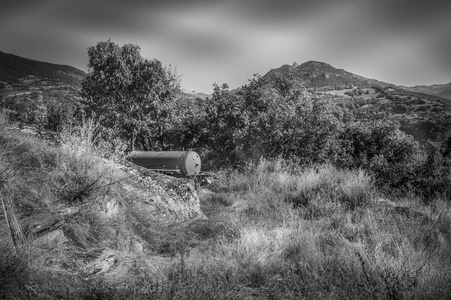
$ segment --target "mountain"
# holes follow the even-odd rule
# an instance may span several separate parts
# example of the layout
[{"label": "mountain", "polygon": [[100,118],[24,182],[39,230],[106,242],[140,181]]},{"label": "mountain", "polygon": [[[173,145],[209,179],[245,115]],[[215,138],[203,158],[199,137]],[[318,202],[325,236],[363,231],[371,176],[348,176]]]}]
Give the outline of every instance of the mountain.
[{"label": "mountain", "polygon": [[70,66],[54,64],[46,62],[37,61],[6,53],[0,51],[0,81],[14,84],[20,82],[20,79],[25,78],[29,78],[30,74],[34,78],[44,79],[63,83],[71,85],[80,86],[83,79],[86,75],[85,72]]},{"label": "mountain", "polygon": [[344,70],[335,68],[325,62],[309,61],[299,65],[295,63],[291,65],[286,64],[271,70],[262,77],[269,84],[275,83],[279,86],[280,75],[290,78],[304,86],[312,98],[320,98],[327,99],[336,104],[336,116],[345,122],[352,120],[364,121],[388,118],[399,122],[401,130],[413,136],[419,141],[436,140],[445,135],[451,127],[451,100],[444,98],[450,95],[451,89],[451,83],[447,85],[419,86],[412,88],[403,87],[360,76]]},{"label": "mountain", "polygon": [[269,80],[278,74],[285,75],[290,74],[300,81],[304,86],[314,88],[319,88],[340,89],[357,87],[364,88],[368,88],[374,86],[384,87],[389,85],[388,83],[366,78],[349,72],[342,69],[337,69],[326,63],[315,61],[309,61],[299,65],[296,62],[292,65],[283,65],[276,69],[272,69],[262,77]]},{"label": "mountain", "polygon": [[212,95],[213,94],[208,94],[200,92],[195,92],[197,93],[192,94],[193,96],[201,99],[204,100],[211,97]]},{"label": "mountain", "polygon": [[451,82],[447,84],[436,84],[428,86],[426,85],[422,85],[411,87],[401,87],[409,91],[413,92],[426,94],[438,96],[443,98],[450,99],[451,101]]}]

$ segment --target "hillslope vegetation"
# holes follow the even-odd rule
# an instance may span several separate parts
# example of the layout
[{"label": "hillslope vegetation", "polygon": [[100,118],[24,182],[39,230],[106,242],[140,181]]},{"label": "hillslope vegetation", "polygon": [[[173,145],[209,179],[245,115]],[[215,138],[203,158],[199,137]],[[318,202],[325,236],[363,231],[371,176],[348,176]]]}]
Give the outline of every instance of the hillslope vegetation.
[{"label": "hillslope vegetation", "polygon": [[348,118],[353,115],[360,120],[370,120],[388,118],[393,119],[399,122],[403,131],[413,136],[420,141],[425,141],[429,139],[437,139],[447,131],[451,124],[451,101],[445,96],[449,91],[449,85],[418,86],[411,88],[397,86],[376,80],[363,77],[341,69],[337,69],[326,63],[314,61],[309,61],[302,64],[285,65],[271,70],[261,78],[274,86],[283,84],[287,85],[286,78],[290,78],[288,86],[295,84],[305,87],[307,92],[318,97],[325,97],[340,107],[337,112],[341,117]]},{"label": "hillslope vegetation", "polygon": [[414,92],[438,96],[451,100],[451,82],[447,84],[436,84],[428,86],[423,85],[411,87],[402,87],[408,90]]},{"label": "hillslope vegetation", "polygon": [[[0,130],[1,153],[0,186],[4,214],[1,219],[0,297],[7,299],[314,299],[324,298],[343,299],[449,299],[451,295],[451,207],[448,199],[439,195],[426,202],[414,193],[388,199],[377,187],[373,175],[363,170],[339,169],[327,163],[304,167],[280,159],[260,161],[241,170],[227,169],[216,173],[217,180],[197,191],[200,201],[200,211],[196,209],[196,201],[178,210],[183,200],[168,201],[167,195],[155,196],[155,191],[146,192],[127,171],[127,167],[115,167],[114,154],[90,143],[95,130],[91,123],[80,128],[62,132],[59,147],[11,129],[3,120]],[[169,185],[160,185],[159,190],[180,189],[184,183],[172,180]],[[141,178],[151,182],[158,182],[153,171]],[[194,213],[180,215],[186,208]]]},{"label": "hillslope vegetation", "polygon": [[29,59],[6,53],[0,51],[0,81],[12,83],[19,83],[20,79],[32,75],[39,78],[55,81],[61,81],[67,84],[80,85],[82,80],[86,76],[85,72],[70,66],[64,65],[60,65],[44,62]]},{"label": "hillslope vegetation", "polygon": [[[181,93],[175,75],[158,61],[142,59],[137,45],[118,46],[109,40],[91,48],[89,53],[108,58],[104,63],[95,59],[82,85],[82,99],[69,110],[61,109],[43,93],[19,103],[9,98],[0,115],[0,199],[2,203],[0,234],[0,298],[11,299],[451,299],[451,134],[449,130],[450,110],[440,97],[415,94],[398,87],[366,79],[318,62],[284,67],[270,76],[257,76],[240,88],[231,91],[226,84],[215,85],[212,95],[204,99]],[[174,178],[132,165],[125,160],[125,154],[134,148],[142,150],[191,149],[201,154],[203,169],[211,171],[208,184],[195,188],[187,180]],[[415,129],[409,134],[407,125],[421,122],[431,122],[421,134]]]}]

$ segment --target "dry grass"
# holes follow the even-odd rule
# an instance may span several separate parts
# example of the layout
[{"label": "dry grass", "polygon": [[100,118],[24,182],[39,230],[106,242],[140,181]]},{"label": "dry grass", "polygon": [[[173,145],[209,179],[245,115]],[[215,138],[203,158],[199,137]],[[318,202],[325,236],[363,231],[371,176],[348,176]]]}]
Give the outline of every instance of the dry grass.
[{"label": "dry grass", "polygon": [[[62,228],[71,242],[67,248],[40,250],[24,247],[17,256],[8,244],[0,252],[0,297],[12,299],[36,298],[47,299],[451,299],[451,204],[445,199],[436,199],[426,206],[421,200],[408,197],[381,202],[371,176],[360,170],[341,170],[329,165],[301,168],[281,160],[262,161],[241,171],[224,171],[218,174],[219,180],[200,191],[201,207],[210,220],[196,221],[183,228],[161,228],[157,223],[144,228],[130,210],[110,219],[100,218],[96,211],[108,199],[113,198],[120,202],[128,197],[124,190],[110,184],[121,178],[101,157],[105,155],[103,148],[97,148],[96,126],[93,122],[84,127],[68,128],[62,136],[60,149],[29,137],[21,136],[2,130],[0,136],[0,157],[2,164],[17,171],[15,176],[2,185],[2,195],[9,196],[18,215],[76,207],[80,213],[66,217]],[[114,249],[115,269],[100,276],[93,276],[84,271],[88,263],[101,255],[103,249]],[[133,234],[138,234],[149,243],[152,253],[133,253],[119,242]]]},{"label": "dry grass", "polygon": [[[117,171],[113,172],[111,166],[105,163],[99,149],[96,145],[96,134],[92,122],[86,122],[77,127],[66,129],[62,132],[58,147],[48,142],[7,129],[7,121],[0,117],[0,194],[5,207],[0,218],[1,227],[0,239],[6,250],[2,252],[0,267],[2,285],[0,298],[23,299],[28,297],[39,299],[83,299],[89,285],[77,274],[83,268],[87,253],[98,247],[109,247],[116,246],[117,233],[110,230],[111,226],[96,213],[105,207],[107,201],[112,198],[120,199],[125,197],[124,192],[113,184],[125,175]],[[60,215],[60,228],[70,242],[66,250],[57,252],[50,249],[42,251],[33,246],[34,236],[24,232],[28,228],[20,228],[15,221],[40,214],[53,214]],[[127,231],[126,224],[117,223],[117,228]],[[63,214],[71,210],[77,211],[74,213]],[[115,221],[110,218],[110,223]]]},{"label": "dry grass", "polygon": [[224,218],[224,213],[234,222],[240,233],[232,240],[221,239],[213,246],[206,249],[195,249],[184,260],[184,267],[189,275],[207,271],[211,278],[219,278],[231,286],[237,288],[236,293],[241,299],[251,295],[266,299],[448,299],[451,294],[450,283],[451,268],[449,264],[451,244],[450,225],[451,218],[449,202],[437,201],[433,205],[425,206],[415,199],[398,199],[399,207],[380,203],[371,177],[361,171],[338,170],[329,165],[299,170],[284,167],[281,161],[262,161],[253,169],[249,169],[244,173],[229,172],[222,174],[221,182],[214,183],[211,188],[217,194],[203,193],[204,207],[215,206],[223,209],[210,210],[210,218]]}]

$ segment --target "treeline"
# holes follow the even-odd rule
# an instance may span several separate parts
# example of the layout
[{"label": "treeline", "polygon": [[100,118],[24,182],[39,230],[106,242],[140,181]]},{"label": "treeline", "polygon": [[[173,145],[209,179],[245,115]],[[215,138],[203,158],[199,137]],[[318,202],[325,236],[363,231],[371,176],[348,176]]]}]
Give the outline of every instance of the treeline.
[{"label": "treeline", "polygon": [[399,123],[387,118],[376,120],[360,120],[349,118],[344,121],[337,116],[337,108],[329,98],[310,94],[287,77],[288,82],[282,81],[268,82],[257,77],[248,84],[232,92],[225,86],[216,86],[211,99],[204,101],[192,101],[192,110],[198,112],[183,119],[172,137],[174,145],[189,147],[198,150],[210,167],[232,166],[239,167],[262,158],[271,158],[280,157],[305,166],[328,163],[346,169],[363,169],[372,173],[379,187],[391,193],[395,191],[399,193],[410,191],[429,199],[435,195],[451,192],[451,137],[445,137],[440,141],[430,141],[421,144],[411,136],[401,131]]},{"label": "treeline", "polygon": [[[60,132],[66,124],[77,122],[84,117],[84,110],[80,102],[80,97],[75,96],[78,92],[73,88],[64,87],[64,90],[56,89],[45,89],[38,91],[34,91],[26,95],[21,95],[14,97],[4,98],[2,102],[4,113],[8,115],[11,121],[18,122],[22,124],[30,124],[42,131],[47,130]],[[70,94],[67,93],[70,89]]]},{"label": "treeline", "polygon": [[238,168],[262,158],[272,158],[279,157],[306,166],[327,163],[343,168],[354,169],[359,168],[372,172],[379,186],[389,191],[413,191],[429,199],[434,193],[451,193],[451,137],[444,136],[441,141],[421,144],[412,137],[401,131],[398,123],[387,118],[362,121],[348,116],[344,118],[340,117],[338,106],[326,96],[312,94],[293,77],[279,74],[269,79],[256,76],[245,85],[235,90],[230,90],[226,84],[220,86],[215,84],[213,95],[205,100],[181,93],[178,74],[157,60],[148,60],[141,57],[139,47],[135,45],[118,45],[108,40],[89,48],[89,72],[83,83],[81,104],[70,111],[74,113],[72,117],[67,116],[67,110],[62,109],[63,117],[53,116],[51,120],[61,120],[51,129],[59,129],[64,122],[75,122],[80,118],[94,118],[105,130],[106,136],[119,138],[128,144],[128,150],[149,150],[194,149],[202,156],[204,170],[226,167]]}]

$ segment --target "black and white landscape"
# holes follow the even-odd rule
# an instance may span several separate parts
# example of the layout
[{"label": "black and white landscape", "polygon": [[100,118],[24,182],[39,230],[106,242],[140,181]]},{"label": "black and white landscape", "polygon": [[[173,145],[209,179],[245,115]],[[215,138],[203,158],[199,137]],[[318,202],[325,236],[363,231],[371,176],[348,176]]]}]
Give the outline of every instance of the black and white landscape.
[{"label": "black and white landscape", "polygon": [[[283,1],[264,0],[126,1],[23,1],[2,3],[0,13],[0,299],[451,299],[451,38],[451,2],[404,0]],[[169,157],[162,166],[145,168],[131,162],[136,152],[153,160],[150,166]],[[197,157],[194,175],[187,173],[188,157]]]}]

